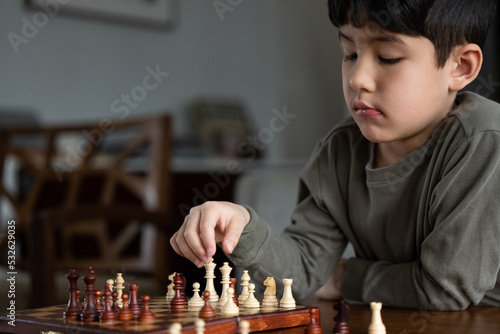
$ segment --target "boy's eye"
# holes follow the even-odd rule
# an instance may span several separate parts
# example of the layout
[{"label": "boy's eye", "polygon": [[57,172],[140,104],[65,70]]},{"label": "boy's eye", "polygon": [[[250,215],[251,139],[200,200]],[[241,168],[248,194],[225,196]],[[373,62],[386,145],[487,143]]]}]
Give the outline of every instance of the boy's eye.
[{"label": "boy's eye", "polygon": [[398,63],[401,59],[402,58],[384,58],[379,56],[379,60],[383,63],[388,64],[394,64]]},{"label": "boy's eye", "polygon": [[348,54],[344,55],[344,60],[353,61],[357,59],[357,54],[353,53],[354,54]]}]

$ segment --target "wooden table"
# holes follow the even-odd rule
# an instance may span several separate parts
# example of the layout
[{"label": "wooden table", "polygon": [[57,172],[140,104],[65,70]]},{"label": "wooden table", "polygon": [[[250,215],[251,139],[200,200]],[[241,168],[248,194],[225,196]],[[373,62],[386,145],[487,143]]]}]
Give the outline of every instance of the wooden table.
[{"label": "wooden table", "polygon": [[[500,308],[486,307],[471,307],[467,310],[452,312],[428,312],[404,309],[382,308],[382,320],[385,325],[388,334],[408,334],[412,333],[441,334],[453,334],[462,333],[473,334],[478,333],[483,334],[500,333]],[[349,325],[351,334],[366,334],[371,318],[371,311],[368,306],[350,305]],[[27,333],[41,333],[42,330],[47,331],[47,324],[42,328],[42,324],[36,325],[36,322],[25,319],[21,316],[16,317],[16,327],[11,327],[7,323],[6,317],[3,313],[0,317],[0,332]],[[313,303],[321,309],[321,322],[323,333],[331,333],[334,325],[333,319],[336,314],[332,307],[335,302],[319,300]],[[304,326],[270,331],[262,333],[304,334]],[[69,328],[74,332],[75,328]]]}]

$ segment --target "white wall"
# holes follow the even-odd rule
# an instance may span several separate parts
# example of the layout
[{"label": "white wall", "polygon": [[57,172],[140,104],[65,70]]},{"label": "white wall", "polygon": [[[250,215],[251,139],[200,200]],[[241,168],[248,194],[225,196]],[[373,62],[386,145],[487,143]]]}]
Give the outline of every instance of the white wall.
[{"label": "white wall", "polygon": [[158,68],[170,74],[131,111],[132,116],[170,110],[175,116],[176,137],[184,136],[190,130],[185,113],[187,104],[194,99],[203,97],[242,99],[256,124],[256,130],[269,126],[273,108],[281,110],[286,106],[288,112],[298,116],[266,147],[266,155],[270,160],[302,159],[307,157],[317,139],[321,138],[344,114],[340,69],[341,55],[334,27],[328,22],[325,0],[243,0],[231,11],[224,12],[222,21],[211,1],[180,0],[177,24],[169,30],[158,30],[58,14],[51,18],[24,44],[19,44],[17,54],[8,37],[10,32],[22,37],[25,21],[33,22],[34,11],[24,10],[21,0],[0,0],[0,108],[30,108],[38,111],[42,121],[46,123],[90,120],[123,115],[112,108],[113,101],[142,83],[147,67]]}]

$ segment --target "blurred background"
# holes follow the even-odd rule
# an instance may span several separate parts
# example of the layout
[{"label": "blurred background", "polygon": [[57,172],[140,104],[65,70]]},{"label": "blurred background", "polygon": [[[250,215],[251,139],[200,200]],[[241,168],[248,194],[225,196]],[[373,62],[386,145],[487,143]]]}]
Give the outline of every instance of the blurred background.
[{"label": "blurred background", "polygon": [[[190,207],[208,199],[229,200],[251,205],[279,231],[286,225],[296,197],[297,175],[317,141],[347,114],[341,88],[341,51],[336,31],[329,21],[325,0],[224,0],[202,1],[160,0],[0,0],[0,127],[28,125],[46,127],[93,123],[101,126],[161,115],[171,117],[171,149],[168,154],[169,192],[172,203],[168,206],[168,225],[179,226]],[[499,101],[500,80],[498,26],[495,22],[485,49],[485,62],[479,78],[468,89]],[[30,305],[32,280],[28,264],[16,277],[18,309]],[[128,280],[146,280],[143,285],[153,293],[165,293],[167,281],[148,281],[149,274],[130,272]],[[2,183],[18,190],[25,182],[13,166],[4,169]],[[193,277],[194,267],[168,253],[168,271],[185,268],[188,277]],[[67,283],[62,272],[55,278],[60,291],[56,292],[57,303],[67,300]],[[15,210],[4,202],[0,213],[3,232],[9,219],[17,219]],[[82,138],[69,138],[61,147],[77,147]],[[2,303],[9,287],[3,275],[0,279]],[[120,269],[109,267],[103,281]],[[0,265],[5,276],[7,259],[2,255]],[[53,189],[37,197],[51,197],[57,190]],[[18,247],[16,256],[25,251]]]}]

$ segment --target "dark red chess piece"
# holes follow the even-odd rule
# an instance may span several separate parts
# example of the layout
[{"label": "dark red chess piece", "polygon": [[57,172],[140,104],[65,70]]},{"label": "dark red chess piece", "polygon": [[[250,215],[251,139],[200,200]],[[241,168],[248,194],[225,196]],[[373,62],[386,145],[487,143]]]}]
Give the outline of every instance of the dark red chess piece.
[{"label": "dark red chess piece", "polygon": [[86,275],[84,279],[86,286],[86,299],[83,311],[82,312],[80,318],[82,321],[87,322],[98,321],[99,317],[99,313],[95,301],[95,282],[97,278],[94,271],[92,267],[89,266],[86,271]]},{"label": "dark red chess piece", "polygon": [[123,304],[121,309],[118,315],[118,320],[125,321],[133,320],[134,316],[133,312],[129,309],[128,302],[129,297],[128,294],[124,293],[122,296]]},{"label": "dark red chess piece", "polygon": [[121,309],[118,304],[117,302],[118,298],[118,294],[116,291],[112,293],[112,298],[113,302],[112,304],[112,308],[115,313],[118,313]]},{"label": "dark red chess piece", "polygon": [[143,303],[143,307],[138,320],[141,322],[146,322],[153,321],[155,320],[155,316],[149,307],[150,301],[150,296],[145,294],[142,298]]},{"label": "dark red chess piece", "polygon": [[139,288],[138,284],[129,284],[130,296],[129,307],[132,312],[133,312],[134,316],[138,316],[141,312],[141,306],[139,302],[138,301],[138,288]]},{"label": "dark red chess piece", "polygon": [[95,293],[95,299],[96,307],[99,313],[103,312],[104,306],[103,308],[102,296],[102,292],[100,290],[96,290]]},{"label": "dark red chess piece", "polygon": [[77,283],[79,276],[75,270],[71,269],[69,273],[66,276],[69,282],[69,288],[68,290],[69,294],[69,298],[67,306],[62,316],[66,319],[71,319],[76,320],[81,310],[80,309],[79,300],[77,294]]},{"label": "dark red chess piece", "polygon": [[185,298],[182,297],[182,288],[183,280],[181,276],[181,273],[176,273],[174,280],[174,296],[171,301],[170,304],[171,309],[176,310],[181,309],[185,309],[187,304]]},{"label": "dark red chess piece", "polygon": [[309,321],[305,328],[305,333],[308,334],[321,334],[322,332],[321,326],[320,323],[320,311],[318,307],[312,307],[309,309],[310,317]]},{"label": "dark red chess piece", "polygon": [[186,289],[187,281],[185,277],[181,272],[180,275],[180,276],[182,280],[182,286],[181,295],[183,299],[186,299],[186,295],[185,293]]},{"label": "dark red chess piece", "polygon": [[338,312],[336,316],[334,317],[335,325],[332,333],[345,334],[349,333],[349,328],[347,324],[349,316],[349,307],[347,303],[346,304],[344,300],[340,300],[338,303],[333,306],[333,309],[337,311]]},{"label": "dark red chess piece", "polygon": [[208,291],[204,291],[203,293],[204,305],[201,309],[199,313],[199,317],[202,318],[208,318],[215,317],[216,313],[215,309],[211,306],[210,301],[210,292]]},{"label": "dark red chess piece", "polygon": [[83,309],[83,304],[81,302],[81,291],[82,290],[78,289],[76,291],[76,296],[78,303],[78,305],[81,312]]},{"label": "dark red chess piece", "polygon": [[236,287],[235,289],[236,283],[237,278],[230,278],[230,282],[229,287],[233,288],[233,293],[232,298],[234,302],[238,307],[239,305],[239,300],[237,296],[236,295]]},{"label": "dark red chess piece", "polygon": [[101,322],[106,322],[104,323],[112,322],[116,321],[117,317],[116,313],[112,308],[112,294],[109,288],[108,283],[105,283],[104,298],[104,309],[100,317]]}]

